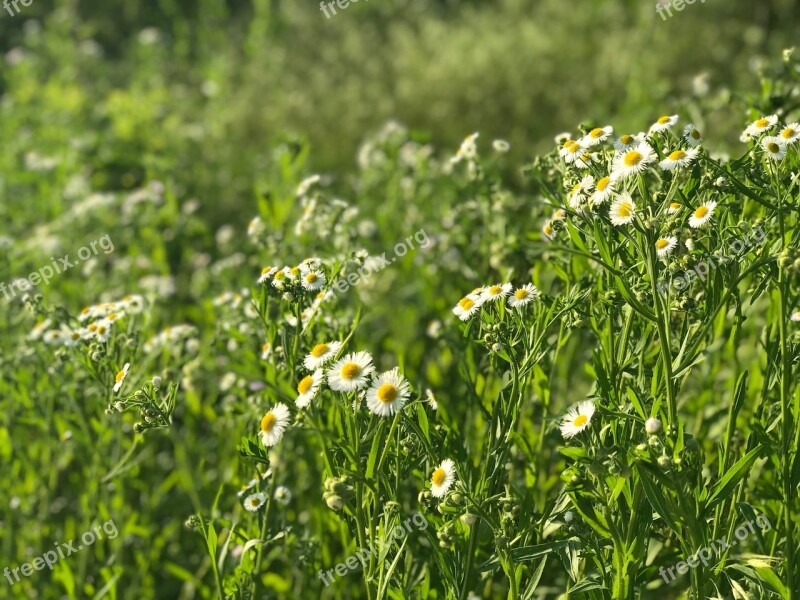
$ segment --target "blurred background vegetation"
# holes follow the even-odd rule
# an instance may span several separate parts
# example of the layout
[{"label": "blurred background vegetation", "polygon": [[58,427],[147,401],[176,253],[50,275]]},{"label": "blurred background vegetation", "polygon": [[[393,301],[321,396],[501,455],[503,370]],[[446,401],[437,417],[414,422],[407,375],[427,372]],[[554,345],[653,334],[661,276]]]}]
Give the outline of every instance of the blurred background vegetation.
[{"label": "blurred background vegetation", "polygon": [[[181,191],[199,198],[211,216],[221,204],[232,211],[231,221],[242,223],[250,216],[236,209],[251,205],[253,179],[269,165],[272,149],[281,142],[311,143],[310,168],[328,172],[354,165],[360,140],[392,117],[411,127],[417,139],[452,148],[469,132],[510,140],[515,163],[549,147],[554,135],[583,121],[639,128],[666,110],[679,110],[706,129],[731,121],[731,89],[756,89],[760,64],[794,42],[800,19],[794,0],[710,0],[688,6],[665,21],[655,11],[655,3],[632,0],[494,0],[377,0],[357,2],[328,20],[316,1],[250,0],[170,0],[82,2],[36,0],[17,15],[0,14],[0,47],[5,55],[0,76],[2,131],[6,144],[30,131],[53,150],[75,143],[73,125],[87,133],[79,145],[93,155],[93,185],[100,189],[134,188],[148,176],[173,179]],[[735,141],[738,133],[728,129],[706,133],[716,143]],[[702,115],[695,101],[705,96]]]}]

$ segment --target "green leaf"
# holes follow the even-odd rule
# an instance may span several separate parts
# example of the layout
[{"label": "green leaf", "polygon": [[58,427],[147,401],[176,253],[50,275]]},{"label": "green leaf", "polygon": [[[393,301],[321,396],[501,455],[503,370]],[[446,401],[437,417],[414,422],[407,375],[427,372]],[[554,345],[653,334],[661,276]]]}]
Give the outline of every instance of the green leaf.
[{"label": "green leaf", "polygon": [[718,481],[711,489],[709,496],[706,502],[705,510],[707,511],[714,507],[715,505],[731,496],[735,487],[749,471],[752,465],[762,452],[763,446],[760,445],[749,452],[730,468],[723,478]]}]

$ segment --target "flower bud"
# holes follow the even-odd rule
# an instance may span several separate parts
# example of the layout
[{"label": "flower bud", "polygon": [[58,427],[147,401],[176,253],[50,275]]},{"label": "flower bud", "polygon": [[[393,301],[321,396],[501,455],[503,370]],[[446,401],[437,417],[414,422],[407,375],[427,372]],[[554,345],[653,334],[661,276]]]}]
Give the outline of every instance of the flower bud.
[{"label": "flower bud", "polygon": [[660,419],[655,418],[648,418],[645,423],[645,430],[647,434],[652,435],[657,433],[661,430],[662,426]]}]

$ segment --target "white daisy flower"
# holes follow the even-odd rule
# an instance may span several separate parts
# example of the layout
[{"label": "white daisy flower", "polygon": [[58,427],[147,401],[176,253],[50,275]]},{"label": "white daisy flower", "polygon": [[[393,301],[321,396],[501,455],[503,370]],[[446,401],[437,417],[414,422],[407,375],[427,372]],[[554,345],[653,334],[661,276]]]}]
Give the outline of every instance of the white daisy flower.
[{"label": "white daisy flower", "polygon": [[541,230],[543,235],[547,241],[549,241],[555,238],[555,232],[552,226],[552,221],[546,221]]},{"label": "white daisy flower", "polygon": [[667,157],[658,164],[664,170],[670,171],[682,167],[690,165],[696,158],[699,152],[699,148],[693,148],[686,150],[678,149],[670,153]]},{"label": "white daisy flower", "polygon": [[426,400],[431,409],[435,411],[438,410],[438,403],[432,390],[428,388],[425,390]]},{"label": "white daisy flower", "polygon": [[370,375],[374,372],[371,354],[363,352],[350,353],[333,364],[327,372],[327,378],[328,384],[332,390],[345,393],[356,391],[365,387],[368,383]]},{"label": "white daisy flower", "polygon": [[477,146],[476,141],[480,134],[476,132],[466,137],[463,141],[455,156],[454,155],[449,161],[454,164],[459,162],[464,159],[473,160],[477,157]]},{"label": "white daisy flower", "polygon": [[581,146],[579,142],[572,142],[566,149],[564,153],[563,158],[568,165],[576,161],[579,157],[585,153],[585,149]]},{"label": "white daisy flower", "polygon": [[271,346],[269,342],[265,342],[262,346],[261,350],[260,359],[263,360],[268,360],[272,354],[272,350]]},{"label": "white daisy flower", "polygon": [[262,417],[260,424],[260,434],[262,438],[262,442],[267,448],[276,445],[281,439],[288,426],[291,416],[289,409],[282,403],[278,403]]},{"label": "white daisy flower", "polygon": [[706,224],[711,218],[717,205],[716,201],[709,201],[704,203],[695,210],[693,214],[689,219],[689,225],[693,228],[699,228]]},{"label": "white daisy flower", "polygon": [[[572,145],[578,143],[569,137],[563,142],[563,143],[559,151],[559,155],[561,158],[565,158],[569,152],[569,150],[572,146]],[[559,143],[558,141],[555,143]],[[580,146],[580,144],[577,145]]]},{"label": "white daisy flower", "polygon": [[671,202],[667,209],[667,213],[670,214],[674,214],[678,212],[681,208],[682,206],[680,203],[676,202]]},{"label": "white daisy flower", "polygon": [[766,132],[773,128],[777,124],[778,120],[777,115],[770,115],[759,119],[750,124],[745,130],[744,133],[750,136],[751,138]]},{"label": "white daisy flower", "polygon": [[262,270],[260,275],[257,281],[259,284],[263,284],[267,283],[271,279],[272,279],[275,274],[278,271],[278,267],[269,266],[265,266]]},{"label": "white daisy flower", "polygon": [[590,175],[583,177],[580,182],[576,183],[568,194],[568,204],[571,208],[576,209],[582,204],[583,204],[594,185],[594,178]]},{"label": "white daisy flower", "polygon": [[324,273],[319,270],[312,270],[310,271],[306,271],[301,274],[301,284],[303,288],[309,291],[315,291],[320,289],[326,284],[326,278]]},{"label": "white daisy flower", "polygon": [[493,148],[496,152],[501,153],[507,153],[510,149],[510,144],[505,140],[499,139],[493,140]]},{"label": "white daisy flower", "polygon": [[512,308],[520,308],[526,305],[538,297],[539,293],[538,289],[532,284],[528,283],[517,289],[508,299],[508,305]]},{"label": "white daisy flower", "polygon": [[778,137],[782,138],[787,145],[791,145],[795,143],[800,137],[800,123],[794,122],[785,126],[781,131]]},{"label": "white daisy flower", "polygon": [[247,484],[243,486],[237,494],[237,496],[241,497],[251,489],[259,484],[259,479],[251,479]]},{"label": "white daisy flower", "polygon": [[322,370],[318,369],[311,374],[306,376],[298,383],[297,388],[298,396],[295,402],[297,407],[301,409],[306,408],[316,396],[324,378]]},{"label": "white daisy flower", "polygon": [[283,290],[285,286],[288,279],[289,281],[289,269],[285,267],[276,271],[272,277],[272,281],[271,282],[272,286],[279,290]]},{"label": "white daisy flower", "polygon": [[280,505],[285,506],[289,504],[292,498],[291,491],[285,486],[281,486],[276,487],[274,494],[274,498]]},{"label": "white daisy flower", "polygon": [[571,408],[565,416],[560,426],[560,430],[564,438],[568,439],[576,435],[588,427],[595,411],[595,407],[593,401],[583,401],[576,407]]},{"label": "white daisy flower", "polygon": [[505,283],[501,284],[496,284],[485,288],[482,293],[483,302],[501,300],[507,296],[511,291],[513,287],[511,283]]},{"label": "white daisy flower", "polygon": [[259,492],[254,494],[249,495],[244,501],[244,505],[246,509],[251,512],[256,512],[263,506],[266,501],[266,494],[263,492]]},{"label": "white daisy flower", "polygon": [[591,196],[591,203],[596,206],[597,206],[607,201],[615,193],[614,184],[610,176],[605,176],[597,181],[594,192]]},{"label": "white daisy flower", "polygon": [[701,134],[694,124],[688,124],[685,128],[683,132],[683,138],[690,147],[695,147],[702,143],[703,139]]},{"label": "white daisy flower", "polygon": [[125,363],[122,370],[117,373],[115,379],[115,383],[113,391],[117,393],[122,386],[124,381],[127,376],[130,367],[130,363]]},{"label": "white daisy flower", "polygon": [[623,180],[636,175],[644,171],[650,163],[656,160],[656,154],[647,142],[643,142],[624,153],[618,153],[613,160],[611,178],[613,180]]},{"label": "white daisy flower", "polygon": [[674,236],[668,236],[666,237],[662,237],[657,240],[655,244],[658,258],[664,258],[670,254],[677,246],[677,238]]},{"label": "white daisy flower", "polygon": [[626,152],[630,150],[635,148],[641,141],[640,137],[628,134],[624,134],[617,139],[614,143],[614,148],[618,151],[622,152]]},{"label": "white daisy flower", "polygon": [[605,126],[605,127],[593,129],[589,132],[580,140],[580,144],[585,148],[588,148],[596,146],[600,144],[610,137],[613,133],[613,127],[609,126]]},{"label": "white daisy flower", "polygon": [[795,322],[800,322],[800,311],[794,311],[791,316],[791,320]]},{"label": "white daisy flower", "polygon": [[766,136],[761,142],[761,146],[767,156],[773,160],[781,160],[786,156],[787,150],[787,145],[781,136]]},{"label": "white daisy flower", "polygon": [[461,299],[452,311],[461,321],[466,321],[478,312],[484,300],[482,294],[469,294]]},{"label": "white daisy flower", "polygon": [[431,478],[431,493],[434,498],[443,498],[455,482],[456,476],[454,462],[450,459],[445,459],[433,472]]},{"label": "white daisy flower", "polygon": [[678,121],[678,115],[674,115],[670,116],[661,116],[655,123],[650,126],[649,133],[652,134],[667,131],[673,127]]},{"label": "white daisy flower", "polygon": [[597,153],[585,151],[584,153],[579,155],[580,156],[575,157],[574,164],[577,168],[581,169],[585,169],[589,168],[592,164],[599,161],[599,157]]},{"label": "white daisy flower", "polygon": [[567,215],[565,210],[562,208],[558,208],[553,214],[551,218],[553,219],[551,220],[556,220],[560,221],[565,220]]},{"label": "white daisy flower", "polygon": [[634,220],[636,207],[634,202],[630,195],[626,193],[621,193],[610,207],[609,214],[612,224],[617,226],[629,224]]},{"label": "white daisy flower", "polygon": [[372,413],[382,417],[392,416],[401,410],[408,398],[410,392],[407,380],[400,374],[398,369],[394,368],[375,377],[370,388],[366,392],[367,406]]},{"label": "white daisy flower", "polygon": [[312,371],[322,367],[335,357],[338,352],[342,347],[342,343],[338,341],[317,344],[305,358],[303,363],[306,369]]}]

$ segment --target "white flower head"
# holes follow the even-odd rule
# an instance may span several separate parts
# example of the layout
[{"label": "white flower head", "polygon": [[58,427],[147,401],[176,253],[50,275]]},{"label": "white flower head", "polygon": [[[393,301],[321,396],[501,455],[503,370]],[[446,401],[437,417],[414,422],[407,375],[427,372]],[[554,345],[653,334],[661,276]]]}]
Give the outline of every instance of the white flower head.
[{"label": "white flower head", "polygon": [[301,409],[306,408],[316,396],[323,381],[324,377],[322,370],[318,369],[311,374],[306,376],[298,383],[297,388],[298,396],[295,402],[296,406]]},{"label": "white flower head", "polygon": [[703,142],[702,133],[697,129],[695,125],[690,123],[685,128],[683,132],[683,138],[686,143],[692,147],[696,147]]},{"label": "white flower head", "polygon": [[635,216],[636,207],[634,202],[630,195],[622,192],[612,204],[609,211],[610,218],[613,225],[618,226],[629,224],[634,220]]},{"label": "white flower head", "polygon": [[470,293],[459,301],[452,311],[460,320],[467,321],[479,311],[484,301],[482,294]]},{"label": "white flower head", "polygon": [[438,498],[444,497],[450,488],[454,484],[456,477],[454,462],[450,459],[445,459],[433,472],[431,478],[431,493],[433,497]]},{"label": "white flower head", "polygon": [[342,343],[338,341],[324,343],[320,343],[314,346],[308,355],[304,359],[304,365],[307,370],[314,370],[323,367],[333,359],[342,347]]},{"label": "white flower head", "polygon": [[288,427],[291,416],[289,409],[282,403],[278,403],[262,417],[260,424],[260,434],[262,438],[262,443],[267,447],[271,447],[277,444],[282,438],[284,433]]},{"label": "white flower head", "polygon": [[662,169],[669,171],[688,166],[696,159],[699,152],[699,148],[692,148],[687,150],[677,149],[672,152],[663,160],[658,164]]},{"label": "white flower head", "polygon": [[582,402],[576,407],[571,408],[565,416],[560,427],[563,437],[568,439],[580,433],[590,425],[592,417],[595,411],[595,407],[593,402],[588,400]]},{"label": "white flower head", "polygon": [[371,354],[363,352],[350,353],[334,363],[327,371],[327,380],[328,384],[332,390],[345,393],[352,392],[362,389],[367,386],[370,376],[375,370],[373,364]]},{"label": "white flower head", "polygon": [[770,116],[763,117],[750,124],[745,130],[743,135],[747,135],[751,138],[755,137],[772,129],[777,124],[778,120],[777,115],[768,115]]},{"label": "white flower head", "polygon": [[508,299],[508,307],[520,309],[538,297],[539,293],[538,289],[532,284],[528,283],[517,289]]},{"label": "white flower head", "polygon": [[648,165],[655,161],[657,157],[651,146],[645,142],[641,142],[633,148],[626,151],[618,153],[613,160],[612,167],[611,179],[615,181],[622,180],[635,176],[647,169]]},{"label": "white flower head", "polygon": [[409,397],[410,390],[407,380],[400,374],[398,369],[394,368],[375,377],[370,388],[366,392],[367,406],[372,413],[382,417],[389,417],[400,411]]},{"label": "white flower head", "polygon": [[659,258],[666,258],[676,247],[678,242],[675,236],[660,237],[655,243],[656,253]]},{"label": "white flower head", "polygon": [[613,133],[613,126],[606,126],[601,128],[595,128],[590,131],[580,140],[580,144],[585,148],[590,148],[599,145],[610,137]]},{"label": "white flower head", "polygon": [[257,492],[246,497],[244,501],[245,509],[251,512],[256,512],[263,506],[266,501],[266,494],[263,492]]},{"label": "white flower head", "polygon": [[483,290],[482,294],[483,302],[494,301],[501,300],[509,295],[513,287],[511,283],[499,283],[494,285],[488,286]]},{"label": "white flower head", "polygon": [[678,115],[672,115],[670,116],[666,115],[660,117],[656,122],[651,125],[649,132],[651,134],[667,131],[673,127],[678,121]]},{"label": "white flower head", "polygon": [[787,145],[784,139],[779,136],[767,136],[762,139],[761,146],[764,151],[766,156],[773,160],[783,160],[787,153]]},{"label": "white flower head", "polygon": [[130,363],[125,363],[122,370],[117,373],[115,379],[115,383],[113,391],[117,393],[122,386],[124,381],[127,376],[130,367]]},{"label": "white flower head", "polygon": [[717,205],[716,201],[707,201],[697,208],[689,219],[689,225],[693,228],[700,228],[710,221]]}]

